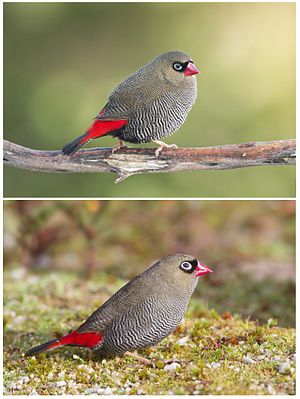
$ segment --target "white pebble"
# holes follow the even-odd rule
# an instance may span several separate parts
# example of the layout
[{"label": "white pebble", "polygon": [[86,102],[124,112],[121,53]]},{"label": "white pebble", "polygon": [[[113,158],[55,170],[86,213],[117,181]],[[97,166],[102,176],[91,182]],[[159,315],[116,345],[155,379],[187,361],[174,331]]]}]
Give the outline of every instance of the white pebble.
[{"label": "white pebble", "polygon": [[283,374],[289,371],[290,369],[290,364],[287,362],[282,363],[280,364],[278,369],[279,371],[279,373]]},{"label": "white pebble", "polygon": [[57,381],[56,384],[57,387],[62,387],[66,385],[67,384],[66,381],[62,380],[63,381]]},{"label": "white pebble", "polygon": [[257,360],[263,360],[265,357],[265,355],[258,355],[257,358]]},{"label": "white pebble", "polygon": [[53,372],[49,372],[47,378],[49,379],[47,380],[52,380],[53,376]]},{"label": "white pebble", "polygon": [[180,364],[173,362],[173,363],[166,365],[164,368],[165,371],[175,372],[177,368],[180,368],[181,367]]},{"label": "white pebble", "polygon": [[98,389],[100,388],[97,387],[90,387],[92,388],[87,388],[84,393],[87,395],[98,393]]},{"label": "white pebble", "polygon": [[222,365],[221,364],[217,362],[213,362],[210,364],[212,368],[218,368]]},{"label": "white pebble", "polygon": [[268,393],[268,394],[273,395],[277,392],[276,391],[272,385],[268,384],[266,388]]},{"label": "white pebble", "polygon": [[189,340],[189,337],[187,336],[185,337],[184,337],[180,339],[176,342],[179,346],[184,346],[186,345],[188,340]]},{"label": "white pebble", "polygon": [[23,323],[26,319],[26,317],[24,316],[18,315],[20,316],[16,316],[14,319],[14,323],[16,324],[20,324]]},{"label": "white pebble", "polygon": [[247,356],[244,356],[243,358],[243,362],[246,364],[255,364],[256,362],[256,361]]}]

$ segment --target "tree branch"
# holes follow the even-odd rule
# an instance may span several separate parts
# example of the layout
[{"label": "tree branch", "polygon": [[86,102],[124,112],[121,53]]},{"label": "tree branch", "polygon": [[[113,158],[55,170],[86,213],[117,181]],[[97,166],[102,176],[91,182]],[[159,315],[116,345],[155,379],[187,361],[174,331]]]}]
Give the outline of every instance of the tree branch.
[{"label": "tree branch", "polygon": [[213,147],[191,148],[164,149],[157,159],[153,148],[129,148],[123,149],[113,154],[111,148],[97,148],[81,150],[71,157],[63,155],[60,151],[45,151],[29,149],[5,140],[3,150],[4,164],[24,169],[41,172],[75,173],[98,172],[116,172],[119,177],[115,182],[119,182],[132,175],[146,173],[163,173],[196,170],[214,170],[229,169],[267,165],[294,165],[296,161],[296,139],[264,142],[254,142]]}]

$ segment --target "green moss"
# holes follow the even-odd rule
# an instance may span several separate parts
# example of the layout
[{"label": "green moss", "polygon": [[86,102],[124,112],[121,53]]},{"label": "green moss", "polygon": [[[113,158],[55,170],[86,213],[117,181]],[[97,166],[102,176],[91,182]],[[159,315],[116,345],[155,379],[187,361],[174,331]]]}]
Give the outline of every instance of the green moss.
[{"label": "green moss", "polygon": [[[133,358],[127,357],[99,360],[87,350],[76,348],[65,348],[35,357],[25,358],[24,353],[28,348],[52,337],[63,333],[79,325],[82,320],[124,283],[120,280],[111,281],[106,275],[101,275],[96,281],[78,281],[73,274],[51,274],[38,276],[26,273],[22,278],[16,278],[13,271],[5,272],[4,296],[5,300],[4,313],[5,324],[4,331],[5,338],[4,351],[4,388],[6,394],[26,395],[35,393],[44,395],[69,394],[169,394],[295,394],[295,329],[279,328],[274,319],[263,325],[227,313],[221,316],[214,310],[207,310],[200,300],[193,299],[185,319],[172,335],[155,347],[140,352],[140,355],[152,360],[152,364],[145,366]],[[174,362],[180,365],[174,371],[168,370],[168,366]]]}]

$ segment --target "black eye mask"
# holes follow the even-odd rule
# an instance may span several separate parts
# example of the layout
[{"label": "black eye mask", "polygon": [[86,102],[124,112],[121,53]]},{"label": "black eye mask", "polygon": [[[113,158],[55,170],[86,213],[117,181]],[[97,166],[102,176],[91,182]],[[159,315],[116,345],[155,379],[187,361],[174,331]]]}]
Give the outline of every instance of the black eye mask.
[{"label": "black eye mask", "polygon": [[[198,264],[198,260],[196,259],[189,261],[184,261],[181,263],[179,267],[183,272],[188,273],[190,274],[194,272]],[[187,266],[190,265],[190,268]]]},{"label": "black eye mask", "polygon": [[[184,72],[188,65],[190,61],[188,61],[184,63],[182,63],[178,61],[177,61],[173,63],[173,69],[177,72],[181,73]],[[176,69],[178,68],[174,67],[178,65],[182,66],[181,67],[181,69]]]}]

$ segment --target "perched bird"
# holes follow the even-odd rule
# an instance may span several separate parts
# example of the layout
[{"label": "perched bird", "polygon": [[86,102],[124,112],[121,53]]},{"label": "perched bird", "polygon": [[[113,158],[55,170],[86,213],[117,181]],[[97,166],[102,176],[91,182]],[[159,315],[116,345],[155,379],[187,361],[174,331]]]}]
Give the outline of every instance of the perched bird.
[{"label": "perched bird", "polygon": [[168,145],[159,140],[170,135],[180,128],[196,100],[197,94],[197,82],[194,75],[199,73],[190,57],[181,51],[170,51],[160,55],[138,70],[115,88],[109,98],[107,103],[96,117],[93,123],[84,134],[62,148],[62,152],[67,155],[71,155],[84,145],[94,139],[107,135],[111,135],[119,139],[118,145],[114,148],[113,152],[125,146],[123,142],[136,143],[145,143],[153,141],[160,146],[155,153],[157,157],[164,147],[176,147],[176,145]]},{"label": "perched bird", "polygon": [[121,355],[126,352],[151,346],[159,342],[170,334],[180,322],[186,310],[191,296],[198,282],[198,277],[213,271],[190,255],[177,254],[163,258],[125,285],[100,307],[77,329],[59,339],[54,339],[29,350],[26,355],[30,356],[66,345],[92,348],[98,351],[101,356],[106,357]]}]

